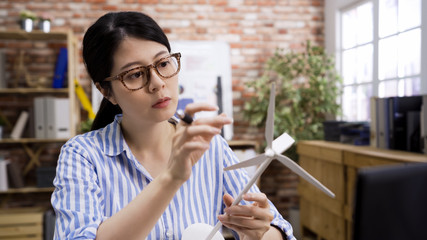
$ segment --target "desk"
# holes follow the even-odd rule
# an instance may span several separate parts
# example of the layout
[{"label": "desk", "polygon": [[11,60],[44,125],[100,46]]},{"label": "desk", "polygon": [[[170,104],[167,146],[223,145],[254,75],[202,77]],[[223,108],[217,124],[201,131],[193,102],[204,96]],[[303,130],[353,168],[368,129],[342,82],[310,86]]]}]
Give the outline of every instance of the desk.
[{"label": "desk", "polygon": [[336,198],[331,198],[304,180],[300,180],[298,191],[300,195],[300,205],[301,231],[303,235],[310,234],[318,239],[333,240],[351,240],[352,236],[352,222],[355,186],[358,169],[366,167],[395,164],[399,164],[421,162],[427,162],[427,155],[413,153],[400,151],[379,149],[366,146],[354,146],[335,142],[317,141],[300,141],[297,145],[297,151],[299,155],[299,164],[306,170],[336,194]]}]

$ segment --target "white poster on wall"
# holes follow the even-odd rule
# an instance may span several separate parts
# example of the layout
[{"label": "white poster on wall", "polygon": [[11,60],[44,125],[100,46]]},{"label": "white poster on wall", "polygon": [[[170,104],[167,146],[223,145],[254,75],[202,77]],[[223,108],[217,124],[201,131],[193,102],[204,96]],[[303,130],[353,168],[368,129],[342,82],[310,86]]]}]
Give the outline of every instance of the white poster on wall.
[{"label": "white poster on wall", "polygon": [[[179,74],[180,90],[180,103],[178,107],[182,107],[189,102],[207,102],[219,106],[221,112],[226,113],[228,117],[233,117],[232,98],[231,69],[230,56],[230,49],[228,43],[224,42],[210,41],[171,41],[172,52],[180,52],[182,56],[181,59],[181,70]],[[232,125],[226,125],[223,130],[223,135],[226,140],[231,140],[233,135],[233,130]],[[195,116],[197,117],[215,115],[219,112],[203,112]]]}]

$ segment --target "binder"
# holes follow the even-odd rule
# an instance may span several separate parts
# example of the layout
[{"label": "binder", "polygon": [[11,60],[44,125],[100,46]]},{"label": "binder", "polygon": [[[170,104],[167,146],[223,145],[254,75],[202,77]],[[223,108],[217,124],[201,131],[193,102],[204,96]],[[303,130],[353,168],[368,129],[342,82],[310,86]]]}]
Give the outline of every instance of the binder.
[{"label": "binder", "polygon": [[46,124],[47,118],[46,97],[35,97],[34,100],[34,125],[35,137],[39,139],[46,139],[47,137],[47,129]]},{"label": "binder", "polygon": [[421,146],[420,141],[421,137],[420,130],[420,111],[408,111],[407,114],[406,135],[406,150],[412,152],[417,152],[417,153],[421,152]]},{"label": "binder", "polygon": [[0,160],[0,191],[7,191],[8,189],[8,182],[7,165],[9,164],[9,160],[1,159]]},{"label": "binder", "polygon": [[377,129],[378,134],[377,137],[377,144],[378,148],[387,149],[389,148],[389,138],[388,134],[389,134],[388,128],[389,130],[388,117],[388,98],[378,98],[376,107],[377,109],[377,122],[378,120]]},{"label": "binder", "polygon": [[378,98],[376,97],[371,97],[370,100],[370,146],[374,147],[378,147],[378,139],[377,123],[378,125],[377,116],[377,104]]},{"label": "binder", "polygon": [[70,128],[70,119],[69,102],[69,98],[62,98],[46,97],[46,104],[47,114],[46,112],[47,120],[47,138],[52,139],[67,139],[71,137]]},{"label": "binder", "polygon": [[22,134],[25,127],[28,119],[28,115],[29,115],[27,111],[22,111],[10,135],[12,139],[18,139],[22,137]]},{"label": "binder", "polygon": [[8,178],[9,182],[9,186],[12,188],[23,188],[24,186],[24,178],[20,168],[20,165],[17,163],[13,161],[10,161],[7,167]]},{"label": "binder", "polygon": [[64,48],[60,48],[60,50],[56,64],[55,69],[52,86],[54,88],[61,88],[65,87],[65,81],[67,69],[68,61],[68,57],[67,48],[62,47]]}]

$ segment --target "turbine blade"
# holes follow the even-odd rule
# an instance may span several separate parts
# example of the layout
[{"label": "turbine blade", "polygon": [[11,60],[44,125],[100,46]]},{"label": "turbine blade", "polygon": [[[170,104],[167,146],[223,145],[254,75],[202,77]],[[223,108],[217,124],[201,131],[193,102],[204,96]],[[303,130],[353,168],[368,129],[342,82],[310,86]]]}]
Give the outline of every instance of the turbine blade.
[{"label": "turbine blade", "polygon": [[265,157],[265,154],[262,154],[255,157],[241,162],[224,168],[225,171],[232,170],[236,169],[241,168],[247,167],[259,164],[267,160],[268,159],[266,155]]},{"label": "turbine blade", "polygon": [[283,134],[274,140],[272,144],[272,149],[278,154],[282,153],[292,146],[292,145],[295,141],[293,138],[286,133],[283,133]]},{"label": "turbine blade", "polygon": [[298,175],[306,180],[321,190],[329,196],[333,198],[335,198],[335,194],[326,187],[315,178],[312,176],[306,171],[301,167],[293,161],[287,157],[282,155],[276,155],[276,159],[286,166]]},{"label": "turbine blade", "polygon": [[269,103],[267,117],[266,122],[265,139],[266,137],[267,148],[271,148],[272,146],[273,137],[274,133],[274,121],[275,101],[275,82],[272,82],[271,86],[270,93]]}]

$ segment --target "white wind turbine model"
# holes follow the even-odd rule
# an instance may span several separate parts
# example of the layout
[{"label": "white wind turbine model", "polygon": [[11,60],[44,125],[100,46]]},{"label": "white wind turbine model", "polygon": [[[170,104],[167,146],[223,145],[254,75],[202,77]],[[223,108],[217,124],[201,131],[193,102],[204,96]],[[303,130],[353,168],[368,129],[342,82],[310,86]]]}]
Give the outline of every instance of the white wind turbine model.
[{"label": "white wind turbine model", "polygon": [[[231,170],[256,165],[261,164],[256,171],[248,183],[231,205],[237,205],[241,201],[244,194],[247,193],[256,180],[265,170],[271,162],[275,159],[280,162],[300,176],[324,192],[331,197],[334,198],[335,194],[332,192],[302,168],[292,160],[280,154],[289,148],[295,141],[286,132],[273,141],[274,127],[275,94],[275,82],[272,82],[266,124],[265,135],[267,146],[264,153],[251,159],[239,163],[225,168],[225,170]],[[219,221],[207,237],[206,240],[211,240],[222,225]]]}]

